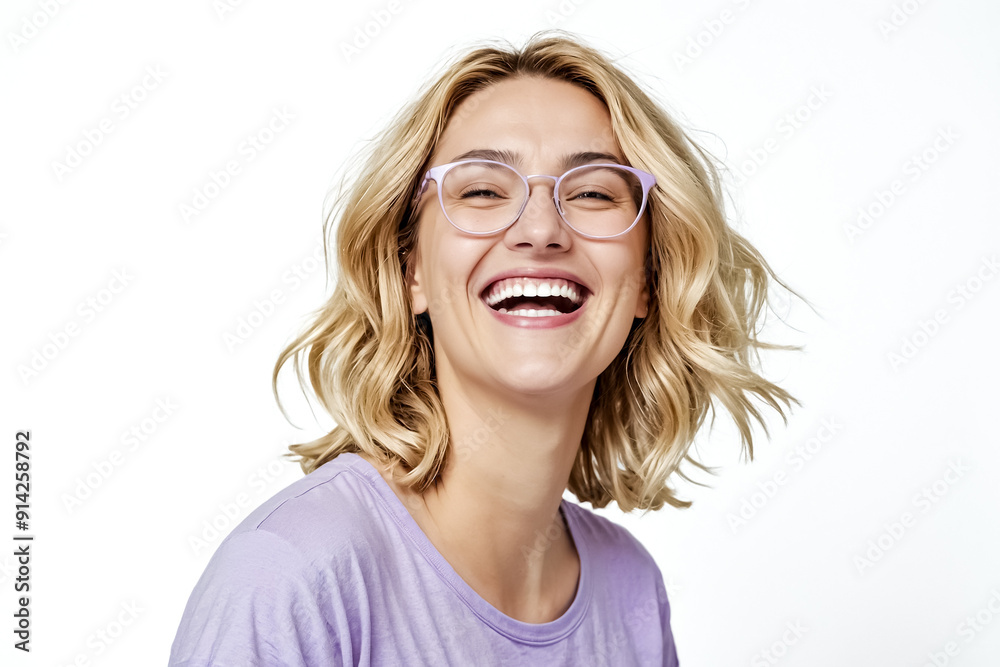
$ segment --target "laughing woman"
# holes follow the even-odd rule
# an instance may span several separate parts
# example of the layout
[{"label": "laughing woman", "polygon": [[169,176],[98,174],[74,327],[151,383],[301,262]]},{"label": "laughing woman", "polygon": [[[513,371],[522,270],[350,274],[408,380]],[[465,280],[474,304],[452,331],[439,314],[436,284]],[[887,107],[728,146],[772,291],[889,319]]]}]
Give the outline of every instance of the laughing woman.
[{"label": "laughing woman", "polygon": [[783,415],[794,399],[755,371],[756,327],[773,274],[758,253],[726,224],[716,172],[705,155],[646,93],[604,55],[563,35],[540,35],[520,49],[482,46],[454,61],[382,134],[326,224],[336,227],[337,287],[311,325],[278,359],[273,378],[291,358],[337,426],[317,441],[291,447],[307,475],[260,506],[221,544],[189,599],[172,651],[171,665],[678,665],[666,592],[656,561],[626,529],[563,497],[566,490],[597,508],[615,501],[623,511],[687,506],[668,483],[688,456],[688,450],[714,399],[729,411],[749,448],[758,399]]}]

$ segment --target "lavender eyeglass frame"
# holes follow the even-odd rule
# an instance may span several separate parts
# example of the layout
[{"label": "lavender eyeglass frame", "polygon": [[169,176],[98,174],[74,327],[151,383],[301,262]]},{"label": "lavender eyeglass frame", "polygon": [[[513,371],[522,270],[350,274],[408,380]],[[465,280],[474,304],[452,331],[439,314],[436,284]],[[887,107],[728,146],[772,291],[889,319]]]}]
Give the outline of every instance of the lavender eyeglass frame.
[{"label": "lavender eyeglass frame", "polygon": [[[577,234],[586,238],[602,240],[616,238],[625,234],[633,229],[645,212],[650,190],[657,182],[655,177],[647,172],[628,166],[609,163],[593,163],[579,166],[568,170],[559,177],[540,174],[524,176],[512,166],[499,161],[479,159],[473,159],[444,164],[428,169],[415,199],[415,204],[422,197],[430,180],[438,184],[437,192],[440,207],[446,218],[453,227],[467,234],[479,236],[493,235],[505,230],[514,224],[524,212],[531,195],[530,185],[527,179],[538,178],[546,178],[554,180],[553,199],[557,212],[564,223]],[[616,234],[608,236],[596,236],[587,234],[577,229],[566,220],[559,202],[559,186],[565,177],[579,170],[602,165],[612,166],[629,172],[638,177],[643,188],[643,196],[636,218],[628,228]],[[446,210],[443,199],[443,191],[440,184],[447,172],[457,166],[470,163],[483,163],[494,164],[509,168],[520,176],[525,186],[526,195],[517,213],[510,222],[492,231],[476,232],[464,229],[452,221]]]}]

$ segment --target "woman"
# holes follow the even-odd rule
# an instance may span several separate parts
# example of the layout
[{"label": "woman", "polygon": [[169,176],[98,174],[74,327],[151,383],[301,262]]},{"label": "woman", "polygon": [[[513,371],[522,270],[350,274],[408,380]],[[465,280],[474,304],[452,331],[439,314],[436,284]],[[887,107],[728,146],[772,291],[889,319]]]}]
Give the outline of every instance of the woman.
[{"label": "woman", "polygon": [[311,386],[338,426],[320,440],[292,447],[307,475],[255,510],[220,546],[191,596],[171,654],[173,665],[677,665],[662,574],[648,552],[627,530],[562,497],[566,489],[599,508],[614,500],[623,511],[687,506],[666,483],[687,454],[714,396],[732,414],[752,455],[750,419],[762,420],[751,393],[780,411],[795,399],[751,369],[757,323],[773,273],[754,249],[726,225],[715,171],[702,153],[650,98],[604,56],[568,37],[540,35],[521,49],[478,47],[451,65],[384,131],[336,213],[338,279],[334,293],[310,327],[282,353],[275,368],[306,355]]}]

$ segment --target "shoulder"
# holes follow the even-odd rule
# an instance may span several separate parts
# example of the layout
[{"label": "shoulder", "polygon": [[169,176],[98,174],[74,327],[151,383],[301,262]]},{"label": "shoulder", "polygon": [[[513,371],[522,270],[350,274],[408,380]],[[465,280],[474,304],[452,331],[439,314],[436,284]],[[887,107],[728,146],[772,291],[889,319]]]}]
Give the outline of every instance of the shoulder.
[{"label": "shoulder", "polygon": [[658,632],[661,644],[656,647],[663,665],[674,667],[678,664],[671,625],[671,609],[661,570],[647,548],[625,527],[589,509],[565,500],[567,518],[573,522],[574,535],[592,560],[591,570],[604,581],[595,594],[607,608],[613,609],[629,628],[643,628],[644,633]]},{"label": "shoulder", "polygon": [[219,550],[245,550],[282,543],[284,547],[298,552],[304,560],[314,562],[322,554],[335,554],[350,546],[358,549],[369,543],[377,534],[377,523],[371,519],[377,513],[377,494],[372,486],[371,471],[354,453],[341,455],[283,489],[257,507],[225,538]]},{"label": "shoulder", "polygon": [[[351,664],[352,636],[355,630],[350,616],[351,596],[363,594],[367,556],[378,547],[373,544],[385,537],[373,515],[377,513],[368,475],[356,471],[357,457],[342,455],[279,492],[259,506],[222,541],[190,595],[172,648],[170,665],[247,664],[273,664],[274,659],[293,664]],[[262,636],[269,638],[263,645],[257,642]]]},{"label": "shoulder", "polygon": [[318,594],[316,571],[291,544],[270,532],[242,532],[226,540],[216,552],[190,595],[171,647],[169,665],[181,667],[207,667],[211,665],[236,665],[259,666],[275,664],[301,665],[312,664],[351,665],[342,657],[351,650],[350,633],[340,608],[329,596]]},{"label": "shoulder", "polygon": [[565,500],[563,504],[569,520],[575,521],[572,527],[575,539],[582,539],[591,555],[603,564],[613,564],[617,567],[627,567],[650,574],[654,573],[659,574],[659,569],[653,557],[642,543],[625,527],[581,505]]}]

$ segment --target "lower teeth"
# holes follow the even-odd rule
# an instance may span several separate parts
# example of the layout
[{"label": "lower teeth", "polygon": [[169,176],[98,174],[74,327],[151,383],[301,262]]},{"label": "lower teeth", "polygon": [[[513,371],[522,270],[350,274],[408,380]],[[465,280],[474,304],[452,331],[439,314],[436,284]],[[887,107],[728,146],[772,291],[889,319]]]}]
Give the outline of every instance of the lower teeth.
[{"label": "lower teeth", "polygon": [[549,310],[521,309],[512,311],[508,311],[504,307],[498,310],[500,313],[509,314],[516,316],[537,317],[555,316],[563,314],[556,310]]}]

